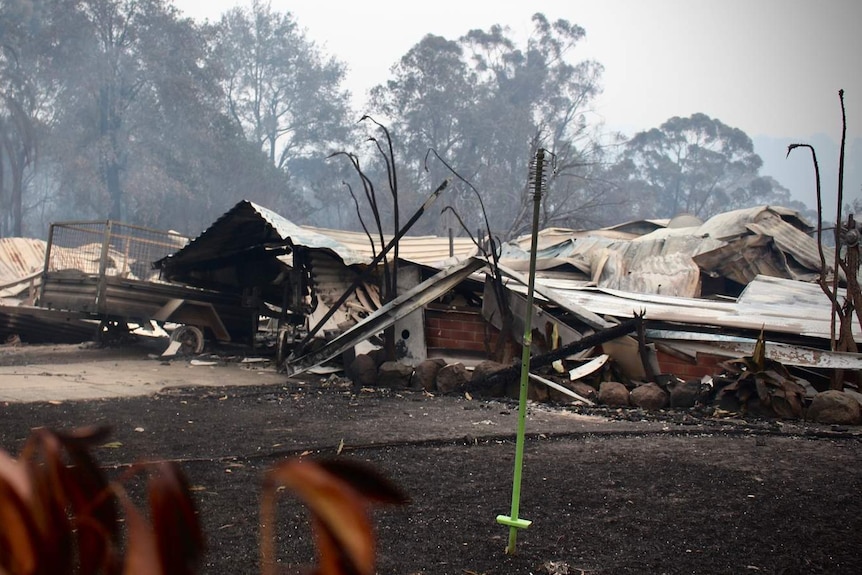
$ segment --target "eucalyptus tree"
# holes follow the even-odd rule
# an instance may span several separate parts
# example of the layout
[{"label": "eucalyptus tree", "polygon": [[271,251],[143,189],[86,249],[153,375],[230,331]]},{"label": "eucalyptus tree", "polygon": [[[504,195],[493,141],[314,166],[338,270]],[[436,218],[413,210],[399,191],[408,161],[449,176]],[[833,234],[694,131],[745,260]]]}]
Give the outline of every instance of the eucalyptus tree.
[{"label": "eucalyptus tree", "polygon": [[[344,148],[356,119],[350,109],[348,92],[341,87],[345,77],[345,64],[323,54],[307,36],[291,13],[274,11],[268,3],[256,0],[248,7],[237,7],[227,12],[222,18],[215,33],[218,58],[224,68],[223,87],[228,114],[242,135],[262,150],[271,164],[288,175],[294,196],[313,199],[339,185],[326,176],[325,159],[332,151]],[[291,211],[296,216],[295,205]]]},{"label": "eucalyptus tree", "polygon": [[[533,15],[533,32],[523,49],[510,37],[511,31],[496,25],[487,30],[472,30],[455,42],[428,35],[393,67],[393,78],[372,91],[372,105],[393,121],[394,131],[405,145],[405,156],[424,158],[426,149],[433,148],[481,193],[493,232],[509,238],[528,229],[530,197],[528,166],[540,147],[554,153],[557,170],[543,200],[542,225],[565,225],[585,216],[584,209],[597,210],[612,199],[609,186],[599,178],[607,167],[598,131],[600,125],[591,119],[591,104],[600,90],[601,65],[589,60],[572,63],[572,52],[585,35],[584,29],[565,20],[550,21],[541,14]],[[473,190],[456,191],[448,197],[470,230],[484,227],[481,207]],[[419,187],[423,173],[412,170],[414,187]]]},{"label": "eucalyptus tree", "polygon": [[[242,136],[227,126],[220,83],[220,68],[210,54],[205,31],[181,14],[166,0],[58,0],[44,3],[55,24],[56,37],[66,60],[44,72],[60,87],[55,98],[55,113],[43,147],[39,181],[51,188],[52,218],[107,218],[190,233],[208,223],[251,188],[259,195],[278,195],[286,186],[286,181],[275,182],[257,169],[269,166],[262,159],[244,152]],[[254,168],[237,163],[253,163]]]},{"label": "eucalyptus tree", "polygon": [[156,206],[163,195],[177,192],[184,186],[176,174],[171,174],[162,158],[171,157],[176,164],[181,158],[163,150],[168,141],[198,116],[187,113],[193,102],[199,101],[202,93],[196,84],[200,66],[198,43],[187,39],[194,34],[191,21],[181,20],[172,5],[162,0],[77,0],[54,3],[55,14],[62,12],[64,24],[60,35],[70,56],[67,67],[52,70],[62,89],[58,97],[58,113],[47,148],[51,169],[60,183],[58,193],[66,206],[74,206],[75,215],[105,217],[152,225],[156,223]]},{"label": "eucalyptus tree", "polygon": [[752,140],[740,129],[731,127],[702,113],[698,113],[686,118],[672,117],[659,127],[638,133],[626,143],[625,157],[632,167],[632,175],[629,185],[654,208],[649,217],[672,217],[681,213],[689,213],[704,219],[723,211],[769,202],[774,198],[786,198],[774,180],[758,175],[763,161],[754,151]]},{"label": "eucalyptus tree", "polygon": [[62,51],[58,49],[55,24],[47,14],[49,1],[9,0],[0,4],[0,215],[0,235],[23,236],[25,215],[33,200],[26,196],[28,182],[32,179],[47,124],[51,121],[58,86],[47,71],[62,59]]}]

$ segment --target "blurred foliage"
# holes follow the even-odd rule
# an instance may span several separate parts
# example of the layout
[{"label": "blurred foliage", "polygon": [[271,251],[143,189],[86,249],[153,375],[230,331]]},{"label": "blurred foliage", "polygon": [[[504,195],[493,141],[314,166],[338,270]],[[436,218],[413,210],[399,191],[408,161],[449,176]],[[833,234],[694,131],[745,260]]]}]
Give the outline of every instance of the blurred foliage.
[{"label": "blurred foliage", "polygon": [[[109,429],[92,427],[67,433],[35,428],[17,459],[0,449],[0,575],[120,574],[127,575],[190,575],[197,572],[205,550],[204,537],[188,483],[179,465],[171,461],[132,465],[119,481],[109,481],[89,451],[97,445],[114,446],[105,442]],[[371,575],[375,572],[376,540],[368,506],[379,503],[404,504],[408,499],[395,485],[368,466],[345,459],[315,461],[297,458],[276,464],[266,473],[261,502],[261,572],[268,575],[275,572],[274,548],[277,498],[285,488],[296,495],[310,511],[317,550],[316,573],[323,575]],[[135,504],[123,486],[131,479],[142,474],[146,476],[147,513]]]}]

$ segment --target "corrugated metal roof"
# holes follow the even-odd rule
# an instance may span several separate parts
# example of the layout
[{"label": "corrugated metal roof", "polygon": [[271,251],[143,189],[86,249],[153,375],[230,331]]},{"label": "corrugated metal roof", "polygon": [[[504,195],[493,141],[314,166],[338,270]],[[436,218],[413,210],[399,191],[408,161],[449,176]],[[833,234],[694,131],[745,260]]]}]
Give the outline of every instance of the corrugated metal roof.
[{"label": "corrugated metal roof", "polygon": [[[748,224],[756,223],[766,219],[773,218],[777,215],[790,226],[803,230],[810,230],[811,228],[800,214],[796,211],[778,206],[757,206],[755,207],[735,210],[718,214],[710,218],[697,228],[696,235],[728,241],[747,234],[748,230]],[[685,227],[678,230],[685,230]]]},{"label": "corrugated metal roof", "polygon": [[180,270],[192,269],[195,265],[220,259],[228,255],[242,254],[243,250],[267,246],[300,246],[327,250],[336,255],[347,265],[367,263],[367,258],[334,239],[301,227],[268,209],[243,199],[218,219],[213,224],[187,245],[178,251],[156,262],[156,267],[165,271],[165,277],[170,280]]},{"label": "corrugated metal roof", "polygon": [[[728,213],[738,215],[738,220],[729,220],[724,213],[720,219],[725,225],[722,233],[735,233],[741,229],[745,232],[731,239],[730,243],[711,251],[702,251],[693,258],[706,272],[715,271],[745,285],[757,275],[766,275],[804,281],[814,281],[819,277],[820,259],[816,240],[797,227],[800,223],[792,217],[786,220],[782,208],[765,207]],[[834,258],[834,249],[824,245],[823,250],[828,270]],[[766,241],[761,239],[771,239],[773,246]]]},{"label": "corrugated metal roof", "polygon": [[[781,333],[828,340],[830,336],[831,303],[818,286],[802,282],[759,276],[751,282],[737,301],[719,301],[626,292],[617,290],[573,287],[550,283],[559,296],[600,316],[608,315],[619,318],[630,318],[635,313],[646,311],[646,319],[701,326],[710,326],[758,331],[763,328],[768,332]],[[853,322],[853,333],[857,342],[862,342],[862,330],[857,322]],[[550,288],[542,278],[536,278],[537,285]]]},{"label": "corrugated metal roof", "polygon": [[297,225],[269,209],[250,202],[241,202],[233,210],[244,209],[243,203],[247,203],[255,212],[269,224],[282,240],[289,240],[294,245],[299,245],[311,248],[328,249],[340,257],[345,264],[350,265],[358,263],[368,263],[364,255],[355,251],[349,246],[330,236],[319,233],[311,229]]},{"label": "corrugated metal roof", "polygon": [[0,287],[42,271],[44,265],[46,244],[43,240],[27,238],[0,238]]},{"label": "corrugated metal roof", "polygon": [[[373,249],[368,237],[363,233],[302,226],[296,224],[269,209],[245,200],[238,203],[184,248],[158,263],[161,268],[183,266],[219,257],[227,253],[235,252],[243,247],[284,244],[327,250],[338,256],[346,265],[369,264],[381,249],[378,238],[374,236],[375,244]],[[448,238],[435,236],[404,236],[399,242],[399,257],[427,265],[438,264],[450,258]],[[475,255],[477,249],[469,238],[459,237],[453,239],[454,255],[457,260]],[[388,243],[393,236],[385,235],[384,240]]]},{"label": "corrugated metal roof", "polygon": [[86,320],[83,315],[75,312],[52,310],[29,306],[10,306],[0,305],[0,343],[10,337],[17,336],[25,343],[77,343],[95,339],[99,323]]},{"label": "corrugated metal roof", "polygon": [[[819,275],[819,258],[816,241],[804,232],[811,227],[795,211],[780,207],[761,206],[719,214],[699,225],[678,227],[679,222],[699,223],[696,218],[681,218],[674,227],[659,227],[660,222],[649,222],[657,229],[644,235],[613,239],[591,232],[569,232],[556,228],[540,231],[537,270],[549,270],[569,264],[590,278],[597,287],[640,293],[667,294],[683,297],[701,296],[701,271],[714,272],[744,285],[760,273],[809,281]],[[503,256],[510,268],[523,269],[516,259],[528,259],[526,236],[506,249]],[[834,252],[824,247],[828,259]]]},{"label": "corrugated metal roof", "polygon": [[[399,240],[399,258],[426,265],[433,265],[445,261],[451,257],[461,260],[477,254],[477,248],[469,237],[452,237],[452,250],[450,254],[450,241],[448,237],[434,236],[412,236],[406,235]],[[358,232],[320,228],[308,226],[301,226],[302,229],[331,238],[348,247],[353,251],[364,256],[370,261],[382,248],[379,235],[373,233],[374,249],[367,235],[363,232]],[[393,236],[389,234],[384,234],[384,247],[392,240]]]}]

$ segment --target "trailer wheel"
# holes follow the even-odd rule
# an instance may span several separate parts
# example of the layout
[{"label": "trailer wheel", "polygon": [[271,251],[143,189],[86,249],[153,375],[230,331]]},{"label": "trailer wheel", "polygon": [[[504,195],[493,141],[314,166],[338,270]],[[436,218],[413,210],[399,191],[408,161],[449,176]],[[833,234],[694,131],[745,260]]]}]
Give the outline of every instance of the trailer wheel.
[{"label": "trailer wheel", "polygon": [[180,346],[179,353],[187,355],[200,354],[204,348],[204,335],[201,329],[193,326],[185,325],[177,327],[171,334],[170,342],[179,342]]}]

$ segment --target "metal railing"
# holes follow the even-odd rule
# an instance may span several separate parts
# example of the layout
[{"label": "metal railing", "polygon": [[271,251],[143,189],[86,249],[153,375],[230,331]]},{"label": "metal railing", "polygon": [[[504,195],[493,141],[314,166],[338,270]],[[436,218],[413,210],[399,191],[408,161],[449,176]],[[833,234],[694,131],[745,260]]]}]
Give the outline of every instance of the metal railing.
[{"label": "metal railing", "polygon": [[149,281],[159,280],[159,272],[152,267],[152,263],[179,250],[189,242],[188,238],[178,234],[108,220],[104,221],[79,221],[53,223],[50,228],[45,265],[45,273],[67,270],[77,270],[87,275],[114,276]]}]

